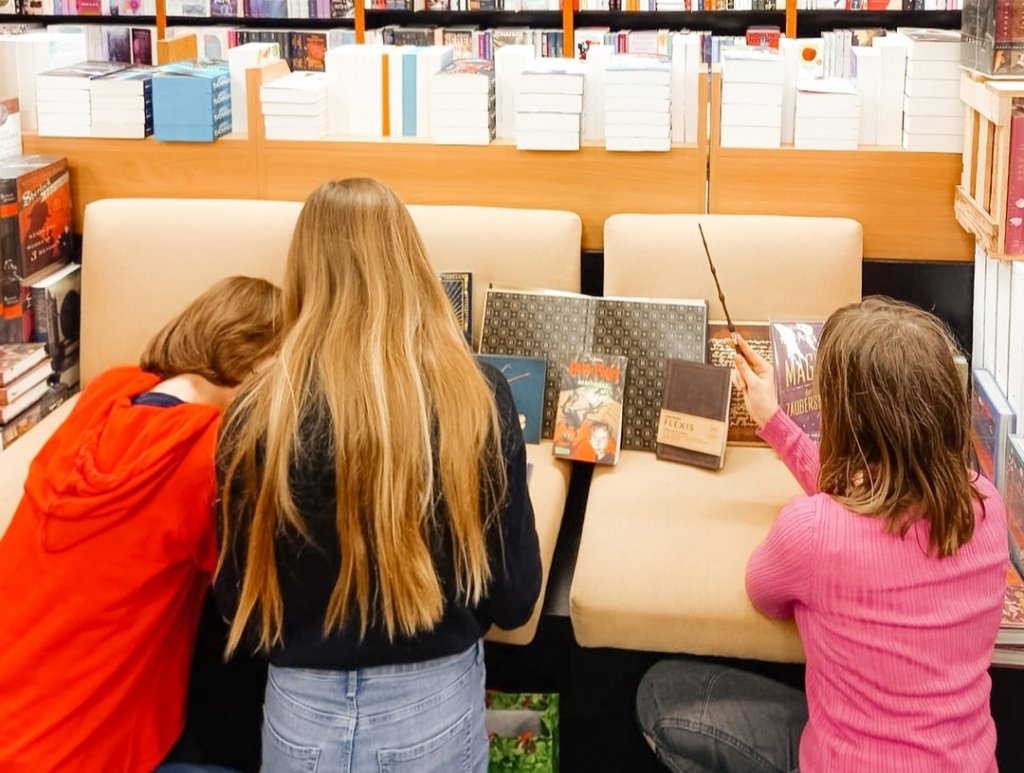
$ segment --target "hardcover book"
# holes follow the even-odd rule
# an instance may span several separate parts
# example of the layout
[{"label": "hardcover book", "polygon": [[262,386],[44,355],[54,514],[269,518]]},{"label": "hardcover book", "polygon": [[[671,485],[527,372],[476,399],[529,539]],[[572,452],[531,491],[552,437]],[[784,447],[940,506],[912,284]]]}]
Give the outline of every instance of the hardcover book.
[{"label": "hardcover book", "polygon": [[8,344],[0,345],[0,386],[9,386],[19,377],[26,373],[45,359],[47,355],[43,344],[27,343],[25,344]]},{"label": "hardcover book", "polygon": [[981,473],[993,482],[999,492],[1006,495],[1005,485],[1008,438],[1015,430],[1015,414],[992,375],[987,370],[975,369],[972,376],[971,440]]},{"label": "hardcover book", "polygon": [[0,424],[5,424],[9,422],[32,406],[35,402],[42,398],[49,388],[49,384],[45,380],[38,382],[18,396],[18,398],[9,403],[0,403]]},{"label": "hardcover book", "polygon": [[819,339],[824,322],[773,321],[771,323],[771,344],[779,404],[788,416],[812,439],[818,441],[820,434],[820,410],[819,399],[814,389],[814,368]]},{"label": "hardcover book", "polygon": [[0,447],[8,447],[28,431],[39,423],[55,410],[77,391],[64,384],[57,384],[47,388],[39,399],[12,420],[0,425],[0,437],[2,441]]},{"label": "hardcover book", "polygon": [[444,291],[448,298],[456,318],[468,343],[472,346],[472,272],[442,272],[439,276]]},{"label": "hardcover book", "polygon": [[53,371],[50,360],[47,358],[37,364],[25,373],[5,386],[0,386],[0,406],[10,405],[21,399],[40,383],[45,383]]},{"label": "hardcover book", "polygon": [[1011,436],[1008,440],[1006,460],[1006,479],[1004,497],[1006,507],[1009,538],[1010,561],[1019,572],[1024,572],[1024,436]]},{"label": "hardcover book", "polygon": [[48,275],[31,285],[32,301],[35,324],[33,340],[44,344],[53,361],[53,371],[60,373],[78,356],[81,315],[81,267],[77,264],[70,264]]},{"label": "hardcover book", "polygon": [[630,361],[624,392],[622,448],[654,451],[664,383],[665,361],[673,358],[704,362],[707,331],[707,306],[706,301],[633,298],[599,298],[571,293],[544,291],[487,290],[481,340],[480,352],[542,358],[548,361],[542,437],[553,437],[561,372],[579,352],[628,357]]},{"label": "hardcover book", "polygon": [[501,372],[509,384],[518,415],[525,442],[535,444],[540,442],[541,430],[541,421],[547,366],[545,359],[535,358],[480,354],[476,357],[482,362],[489,364]]},{"label": "hardcover book", "polygon": [[1007,571],[1007,583],[1004,598],[1003,610],[1000,627],[996,639],[996,644],[1024,645],[1024,584],[1019,573],[1014,567],[1010,566]]},{"label": "hardcover book", "polygon": [[724,464],[725,451],[729,430],[729,415],[732,389],[730,368],[681,360],[669,360],[666,366],[665,385],[660,416],[656,452],[658,458],[711,469],[721,469]]},{"label": "hardcover book", "polygon": [[626,357],[582,354],[572,359],[562,370],[557,415],[554,427],[553,454],[560,458],[609,465],[618,463],[622,428],[623,398],[627,361]]},{"label": "hardcover book", "polygon": [[[767,444],[756,435],[756,423],[750,418],[742,394],[731,386],[731,396],[729,404],[729,421],[728,444],[733,445],[763,446]],[[709,322],[707,363],[724,368],[733,368],[735,350],[732,343],[732,337],[726,322]],[[769,326],[768,322],[735,322],[735,328],[753,350],[771,363],[773,361]]]}]

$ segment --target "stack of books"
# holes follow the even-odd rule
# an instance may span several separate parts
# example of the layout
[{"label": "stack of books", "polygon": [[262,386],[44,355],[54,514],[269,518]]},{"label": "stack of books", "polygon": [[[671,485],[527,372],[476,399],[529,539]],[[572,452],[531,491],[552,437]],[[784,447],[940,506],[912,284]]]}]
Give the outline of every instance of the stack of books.
[{"label": "stack of books", "polygon": [[118,63],[89,61],[40,73],[36,79],[35,97],[36,101],[37,133],[42,136],[85,137],[91,136],[92,119],[91,114],[90,81],[124,69],[129,65]]},{"label": "stack of books", "polygon": [[50,384],[52,372],[50,360],[43,344],[2,344],[0,348],[0,449],[7,447],[63,403],[74,391],[62,383]]},{"label": "stack of books", "polygon": [[671,59],[655,56],[620,55],[612,57],[605,74],[604,101],[605,146],[608,151],[669,151],[671,143]]},{"label": "stack of books", "polygon": [[881,48],[873,46],[854,46],[851,51],[851,79],[860,96],[860,118],[859,141],[861,145],[878,145],[878,139],[880,96],[882,83],[881,70]]},{"label": "stack of books", "polygon": [[232,132],[244,134],[248,132],[247,94],[246,70],[250,68],[258,68],[270,62],[280,59],[280,46],[273,42],[249,42],[229,49],[226,58],[230,75],[232,126]]},{"label": "stack of books", "polygon": [[433,144],[489,145],[495,136],[495,76],[493,62],[479,59],[458,59],[433,75],[430,82],[430,133]]},{"label": "stack of books", "polygon": [[959,97],[961,42],[960,32],[947,30],[906,29],[896,36],[907,49],[907,60],[904,99],[903,148],[914,151],[959,153],[963,151],[964,109]]},{"label": "stack of books", "polygon": [[266,138],[272,140],[318,140],[328,135],[327,78],[325,73],[306,71],[297,71],[288,75],[265,84],[261,87],[260,96]]},{"label": "stack of books", "polygon": [[796,100],[794,147],[801,149],[824,150],[857,150],[859,144],[860,126],[860,94],[849,80],[834,78],[802,82],[798,84]]},{"label": "stack of books", "polygon": [[154,107],[154,136],[160,141],[211,142],[231,132],[232,123],[230,78],[227,61],[196,59],[164,65],[154,77],[152,87]]},{"label": "stack of books", "polygon": [[776,148],[781,147],[783,87],[785,76],[785,64],[778,52],[771,50],[730,48],[722,52],[722,88],[721,145],[727,147]]},{"label": "stack of books", "polygon": [[583,62],[549,59],[530,62],[521,73],[516,103],[515,134],[517,148],[521,150],[579,151],[583,128],[585,66]]},{"label": "stack of books", "polygon": [[90,80],[90,94],[92,113],[91,136],[96,137],[141,139],[153,133],[153,122],[152,79],[157,68],[144,65],[139,65]]}]

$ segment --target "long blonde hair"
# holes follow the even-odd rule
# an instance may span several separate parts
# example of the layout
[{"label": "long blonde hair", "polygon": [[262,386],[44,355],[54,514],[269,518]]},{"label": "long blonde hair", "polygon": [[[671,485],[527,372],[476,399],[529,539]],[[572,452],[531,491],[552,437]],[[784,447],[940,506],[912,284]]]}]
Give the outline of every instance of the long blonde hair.
[{"label": "long blonde hair", "polygon": [[940,556],[952,555],[972,538],[974,527],[973,500],[982,500],[971,481],[969,441],[970,406],[954,362],[955,343],[945,326],[936,318],[914,306],[875,296],[832,313],[824,326],[817,355],[815,378],[821,404],[821,427],[819,488],[858,513],[885,518],[889,531],[904,535],[918,518],[930,522],[930,549]]},{"label": "long blonde hair", "polygon": [[506,482],[501,453],[501,432],[492,392],[469,351],[408,211],[390,188],[367,178],[324,183],[309,196],[298,218],[289,251],[284,283],[286,336],[278,362],[236,401],[225,424],[219,455],[225,470],[221,562],[238,538],[246,559],[238,609],[229,633],[228,651],[235,649],[252,617],[261,649],[282,643],[284,612],[274,548],[276,534],[310,535],[289,484],[289,470],[299,452],[308,454],[312,440],[301,433],[303,418],[317,417],[330,427],[321,453],[334,459],[337,503],[336,521],[342,565],[324,616],[324,634],[355,624],[362,638],[371,626],[380,626],[389,639],[430,630],[444,614],[445,594],[431,548],[431,534],[449,536],[456,598],[473,605],[484,597],[491,574],[486,548],[488,528],[505,496]]}]

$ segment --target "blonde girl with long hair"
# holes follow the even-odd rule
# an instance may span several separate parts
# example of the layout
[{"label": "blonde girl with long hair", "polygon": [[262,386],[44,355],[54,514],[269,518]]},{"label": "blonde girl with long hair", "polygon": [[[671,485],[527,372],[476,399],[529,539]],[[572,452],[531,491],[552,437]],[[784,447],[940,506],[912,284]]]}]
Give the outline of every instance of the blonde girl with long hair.
[{"label": "blonde girl with long hair", "polygon": [[233,405],[220,440],[222,554],[215,586],[223,611],[232,619],[227,651],[249,647],[269,652],[271,664],[266,692],[262,755],[267,773],[297,769],[327,771],[486,771],[482,634],[493,624],[510,629],[528,621],[539,594],[541,569],[533,513],[526,489],[525,450],[510,390],[498,371],[477,364],[469,351],[407,209],[390,189],[370,179],[350,179],[323,184],[309,196],[298,218],[288,255],[284,283],[286,337],[279,357]]},{"label": "blonde girl with long hair", "polygon": [[970,406],[954,362],[955,343],[939,319],[915,307],[880,297],[838,309],[826,322],[820,340],[814,375],[821,413],[820,449],[778,406],[771,366],[740,339],[734,378],[760,434],[782,458],[806,493],[786,505],[747,565],[746,586],[752,603],[768,617],[795,618],[806,653],[806,692],[751,673],[695,661],[663,661],[643,678],[637,696],[637,715],[648,742],[668,768],[689,773],[708,771],[870,771],[874,773],[996,773],[996,733],[989,707],[991,685],[988,670],[1001,617],[1008,559],[1006,509],[992,483],[969,469]]}]

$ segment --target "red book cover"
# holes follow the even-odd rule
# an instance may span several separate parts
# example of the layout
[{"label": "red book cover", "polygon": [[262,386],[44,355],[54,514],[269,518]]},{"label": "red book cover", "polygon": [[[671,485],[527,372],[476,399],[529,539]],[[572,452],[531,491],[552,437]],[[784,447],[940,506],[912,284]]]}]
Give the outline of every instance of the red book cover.
[{"label": "red book cover", "polygon": [[1005,254],[1013,256],[1024,255],[1024,108],[1016,107],[1012,111],[1007,185]]}]

